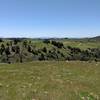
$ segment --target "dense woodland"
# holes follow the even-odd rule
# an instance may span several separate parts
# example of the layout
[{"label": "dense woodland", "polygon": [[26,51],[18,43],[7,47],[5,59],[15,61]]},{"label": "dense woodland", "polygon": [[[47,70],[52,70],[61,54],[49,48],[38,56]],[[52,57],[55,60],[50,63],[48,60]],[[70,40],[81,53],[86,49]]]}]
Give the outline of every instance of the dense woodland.
[{"label": "dense woodland", "polygon": [[[70,61],[74,60],[87,61],[100,61],[100,48],[92,48],[82,49],[77,47],[73,47],[69,45],[64,45],[63,42],[59,41],[55,39],[41,39],[41,43],[39,42],[37,42],[37,45],[32,39],[28,39],[22,38],[24,39],[16,38],[13,38],[9,39],[0,39],[0,62],[3,63],[10,63],[8,64],[13,63],[19,62],[21,63],[31,61],[38,60],[42,61],[43,60],[56,60],[61,61],[66,60]],[[40,47],[38,47],[38,45],[43,45]]]}]

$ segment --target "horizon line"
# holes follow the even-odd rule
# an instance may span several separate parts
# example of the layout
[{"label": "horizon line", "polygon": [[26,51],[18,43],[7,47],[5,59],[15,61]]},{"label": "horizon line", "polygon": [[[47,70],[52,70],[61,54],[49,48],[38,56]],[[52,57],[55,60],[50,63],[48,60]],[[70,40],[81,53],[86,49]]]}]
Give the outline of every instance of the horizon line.
[{"label": "horizon line", "polygon": [[56,38],[60,39],[61,38],[69,38],[67,39],[74,38],[90,38],[99,37],[100,35],[95,35],[97,36],[89,36],[77,37],[64,37],[66,36],[62,37],[55,36],[53,37],[45,37],[47,36],[41,37],[43,36],[37,37],[32,37],[28,36],[30,37],[26,36],[27,37],[23,36],[6,36],[6,37],[4,36],[0,36],[0,38],[24,38],[37,39],[43,39]]}]

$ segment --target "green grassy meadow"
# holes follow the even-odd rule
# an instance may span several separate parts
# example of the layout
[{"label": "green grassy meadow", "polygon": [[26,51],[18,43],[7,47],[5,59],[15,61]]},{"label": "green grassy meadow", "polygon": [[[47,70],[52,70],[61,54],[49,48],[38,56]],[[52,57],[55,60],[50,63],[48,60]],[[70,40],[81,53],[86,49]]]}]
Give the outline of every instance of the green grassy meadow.
[{"label": "green grassy meadow", "polygon": [[77,41],[73,40],[66,40],[68,41],[64,40],[66,41],[62,41],[66,47],[67,46],[69,45],[73,47],[77,47],[82,49],[93,48],[100,48],[100,41],[94,41],[80,40],[75,40]]},{"label": "green grassy meadow", "polygon": [[67,62],[69,61],[35,61],[33,62],[24,63],[8,64],[0,64],[0,100],[100,100],[100,62],[87,62],[73,61]]}]

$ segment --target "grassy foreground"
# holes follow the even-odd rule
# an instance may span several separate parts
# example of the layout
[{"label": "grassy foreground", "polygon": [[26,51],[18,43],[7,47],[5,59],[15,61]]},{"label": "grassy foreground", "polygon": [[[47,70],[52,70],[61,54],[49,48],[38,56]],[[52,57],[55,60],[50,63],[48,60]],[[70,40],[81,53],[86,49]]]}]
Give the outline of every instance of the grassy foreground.
[{"label": "grassy foreground", "polygon": [[65,61],[57,62],[53,62],[47,61],[43,62],[35,61],[35,62],[19,64],[10,64],[12,65],[4,64],[0,64],[0,100],[100,100],[100,63],[92,62],[63,62]]}]

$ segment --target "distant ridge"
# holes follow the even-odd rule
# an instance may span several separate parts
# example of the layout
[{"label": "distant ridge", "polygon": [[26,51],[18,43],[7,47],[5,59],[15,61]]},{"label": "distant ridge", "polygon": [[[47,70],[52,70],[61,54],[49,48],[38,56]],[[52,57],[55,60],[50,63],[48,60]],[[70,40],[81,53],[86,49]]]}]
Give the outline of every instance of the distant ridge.
[{"label": "distant ridge", "polygon": [[100,36],[95,36],[97,37],[90,38],[93,40],[100,41]]},{"label": "distant ridge", "polygon": [[36,38],[34,37],[35,38],[29,37],[0,37],[0,39],[11,39],[9,40],[18,39],[23,39],[21,40],[28,39],[41,39],[39,40],[48,39],[54,40],[58,39],[56,40],[65,39],[76,39],[74,40],[78,39],[82,39],[95,40],[99,40],[100,42],[100,36],[96,36],[94,37],[82,37],[78,38],[80,37],[76,38],[78,37],[73,38],[69,37],[60,37],[62,38],[54,37],[43,37],[45,38],[41,37]]}]

